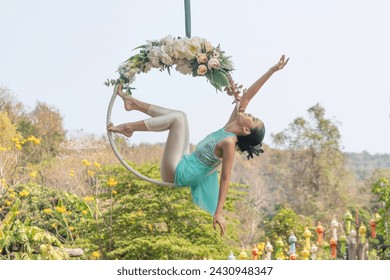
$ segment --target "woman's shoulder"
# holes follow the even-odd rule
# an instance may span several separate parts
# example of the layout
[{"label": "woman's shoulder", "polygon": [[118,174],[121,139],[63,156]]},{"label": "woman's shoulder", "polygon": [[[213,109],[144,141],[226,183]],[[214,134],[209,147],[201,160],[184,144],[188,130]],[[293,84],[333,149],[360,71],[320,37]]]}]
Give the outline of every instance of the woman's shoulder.
[{"label": "woman's shoulder", "polygon": [[235,135],[231,135],[233,136],[229,136],[222,139],[218,144],[221,148],[226,149],[233,147],[235,147],[235,146],[237,142],[237,137],[236,139]]}]

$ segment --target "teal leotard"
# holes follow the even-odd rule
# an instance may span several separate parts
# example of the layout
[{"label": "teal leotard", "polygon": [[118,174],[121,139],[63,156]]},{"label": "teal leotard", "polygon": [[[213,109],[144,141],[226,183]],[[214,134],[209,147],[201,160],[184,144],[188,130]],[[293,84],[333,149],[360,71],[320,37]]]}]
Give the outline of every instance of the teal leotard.
[{"label": "teal leotard", "polygon": [[190,186],[193,200],[193,202],[201,208],[214,215],[217,206],[219,191],[217,166],[221,163],[222,159],[217,157],[214,152],[215,150],[215,146],[222,140],[228,137],[237,136],[233,133],[227,132],[223,128],[210,134],[198,144],[195,150],[192,154],[184,155],[177,166],[175,176],[175,185],[180,186]]}]

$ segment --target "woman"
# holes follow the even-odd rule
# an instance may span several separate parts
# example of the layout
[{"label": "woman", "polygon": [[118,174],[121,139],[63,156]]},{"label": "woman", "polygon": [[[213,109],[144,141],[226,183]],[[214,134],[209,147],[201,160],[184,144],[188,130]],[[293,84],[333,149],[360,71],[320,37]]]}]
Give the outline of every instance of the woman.
[{"label": "woman", "polygon": [[[212,133],[199,143],[193,153],[189,154],[189,130],[186,116],[184,112],[168,109],[142,102],[124,93],[120,84],[117,89],[117,93],[123,100],[126,111],[138,110],[152,117],[145,120],[122,124],[115,127],[111,122],[107,127],[108,131],[120,133],[130,138],[135,131],[169,131],[161,163],[161,176],[163,181],[173,182],[178,186],[190,186],[194,203],[213,215],[213,225],[215,230],[217,223],[221,230],[221,236],[225,233],[226,224],[222,212],[228,190],[233,161],[236,150],[248,153],[248,159],[263,152],[260,147],[265,134],[265,128],[263,122],[249,114],[244,113],[250,101],[269,78],[277,71],[283,69],[289,60],[283,54],[278,63],[273,66],[245,91],[242,97],[238,98],[238,90],[234,82],[230,80],[231,88],[229,93],[234,94],[238,102],[227,123],[222,129]],[[218,173],[216,169],[222,163],[220,181],[218,189]]]}]

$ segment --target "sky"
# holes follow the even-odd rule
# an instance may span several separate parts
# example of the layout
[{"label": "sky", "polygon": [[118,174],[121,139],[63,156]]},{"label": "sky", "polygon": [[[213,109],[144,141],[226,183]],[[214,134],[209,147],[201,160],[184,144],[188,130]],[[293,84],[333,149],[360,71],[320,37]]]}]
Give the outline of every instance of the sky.
[{"label": "sky", "polygon": [[[264,142],[272,146],[272,134],[282,131],[297,117],[307,117],[307,110],[318,103],[325,108],[325,117],[338,124],[341,135],[342,151],[349,152],[390,153],[390,96],[389,75],[390,55],[389,16],[390,2],[386,0],[316,0],[242,0],[238,1],[216,0],[192,0],[191,5],[191,35],[208,39],[215,46],[219,45],[231,57],[236,69],[233,73],[235,81],[248,87],[285,54],[290,60],[287,66],[270,78],[246,110],[264,121],[267,132]],[[63,1],[41,0],[0,0],[0,86],[8,88],[17,99],[31,110],[39,100],[58,109],[64,119],[64,126],[70,136],[77,131],[104,136],[108,104],[113,90],[103,85],[104,80],[118,77],[117,66],[135,53],[133,49],[149,40],[158,40],[168,35],[185,37],[184,0],[105,0]],[[233,108],[232,99],[224,93],[218,92],[202,77],[185,76],[174,71],[170,74],[154,70],[136,77],[134,97],[150,103],[185,111],[189,120],[191,143],[196,144],[207,134],[224,126]],[[112,121],[116,124],[147,118],[140,113],[124,111],[121,100],[117,99],[112,112]],[[129,144],[164,142],[167,134],[142,132],[133,135]]]}]

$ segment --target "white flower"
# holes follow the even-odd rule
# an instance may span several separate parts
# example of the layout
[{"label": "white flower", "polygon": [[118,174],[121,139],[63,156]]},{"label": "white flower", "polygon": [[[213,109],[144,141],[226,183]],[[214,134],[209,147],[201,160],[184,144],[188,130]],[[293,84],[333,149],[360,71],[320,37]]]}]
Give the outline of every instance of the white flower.
[{"label": "white flower", "polygon": [[160,60],[160,49],[157,47],[151,47],[148,55],[150,66],[154,68],[159,68],[161,67]]},{"label": "white flower", "polygon": [[192,69],[188,60],[180,60],[176,62],[176,67],[175,69],[179,72],[185,75],[192,73]]},{"label": "white flower", "polygon": [[144,65],[143,72],[146,73],[150,71],[151,69],[150,63],[148,63]]},{"label": "white flower", "polygon": [[165,37],[160,40],[159,43],[162,45],[170,44],[174,39],[171,35],[169,35]]},{"label": "white flower", "polygon": [[210,58],[208,62],[208,68],[211,69],[216,69],[220,67],[220,63],[218,59],[216,58]]},{"label": "white flower", "polygon": [[201,52],[202,39],[198,37],[193,37],[185,41],[186,42],[186,46],[188,54],[189,55],[193,56],[192,57],[188,59],[192,59],[197,53]]},{"label": "white flower", "polygon": [[163,48],[164,52],[168,54],[171,58],[178,59],[182,59],[186,58],[185,55],[185,49],[181,41],[175,40],[163,46]]},{"label": "white flower", "polygon": [[165,65],[171,65],[173,64],[173,60],[172,59],[169,55],[164,52],[160,52],[160,58],[161,62]]}]

